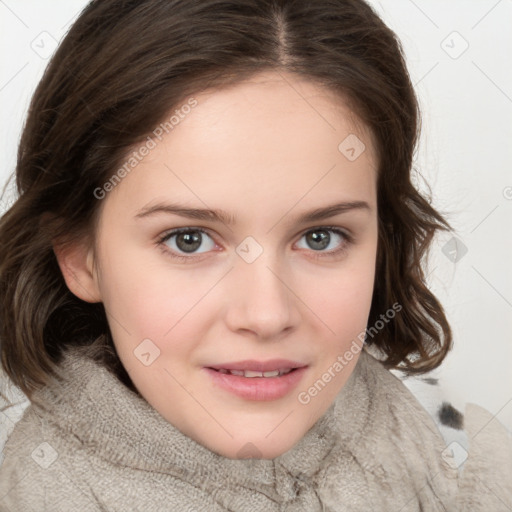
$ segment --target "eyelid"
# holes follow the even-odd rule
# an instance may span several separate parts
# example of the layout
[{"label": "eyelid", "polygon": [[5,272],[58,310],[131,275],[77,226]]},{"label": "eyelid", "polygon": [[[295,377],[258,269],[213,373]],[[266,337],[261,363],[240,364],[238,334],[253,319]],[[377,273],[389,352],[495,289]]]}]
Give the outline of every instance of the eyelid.
[{"label": "eyelid", "polygon": [[[159,235],[158,240],[163,240],[172,235],[178,234],[182,232],[192,231],[196,231],[207,234],[209,236],[213,239],[216,239],[209,228],[207,228],[196,226],[184,226],[180,227],[172,228]],[[324,229],[327,230],[339,231],[348,239],[353,240],[354,236],[352,232],[348,229],[344,227],[327,225],[314,225],[298,232],[295,236],[303,236],[308,233],[312,231]]]},{"label": "eyelid", "polygon": [[168,240],[172,236],[177,235],[184,232],[189,232],[189,231],[193,232],[195,231],[203,233],[207,235],[214,240],[214,238],[211,234],[210,231],[206,228],[191,226],[187,226],[181,227],[171,229],[167,231],[160,235],[159,235],[158,239],[159,243],[163,243],[163,242]]},{"label": "eyelid", "polygon": [[315,251],[311,250],[307,252],[313,253],[313,259],[319,259],[345,255],[344,254],[350,246],[355,244],[355,236],[350,230],[337,226],[322,225],[318,226],[314,226],[306,229],[305,231],[301,232],[301,237],[312,231],[322,230],[331,231],[342,236],[344,240],[340,248],[329,251]]},{"label": "eyelid", "polygon": [[324,225],[319,225],[308,228],[301,232],[302,236],[307,233],[312,231],[321,230],[330,230],[341,233],[348,240],[354,241],[354,236],[352,232],[347,228],[342,227],[338,226]]}]

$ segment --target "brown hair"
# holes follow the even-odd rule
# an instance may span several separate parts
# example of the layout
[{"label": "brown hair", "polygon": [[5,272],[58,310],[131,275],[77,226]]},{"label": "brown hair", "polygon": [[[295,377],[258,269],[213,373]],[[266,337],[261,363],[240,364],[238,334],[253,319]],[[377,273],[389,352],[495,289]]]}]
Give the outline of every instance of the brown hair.
[{"label": "brown hair", "polygon": [[365,342],[375,346],[384,356],[385,367],[405,369],[406,373],[423,373],[438,366],[451,348],[452,334],[441,304],[427,288],[422,264],[436,230],[451,230],[451,226],[411,184],[412,161],[419,133],[420,113],[399,40],[364,0],[94,0],[85,8],[54,54],[33,97],[19,147],[16,170],[17,200],[0,219],[0,333],[2,365],[9,377],[28,396],[49,380],[66,346],[81,345],[134,389],[116,354],[102,303],[86,303],[68,291],[52,248],[52,240],[92,240],[101,205],[93,191],[103,185],[124,160],[129,149],[146,138],[171,110],[196,92],[233,84],[263,70],[286,70],[329,88],[348,102],[375,139],[378,158],[378,210],[379,232],[376,277],[368,325],[372,325],[395,302],[403,309],[373,337]]}]

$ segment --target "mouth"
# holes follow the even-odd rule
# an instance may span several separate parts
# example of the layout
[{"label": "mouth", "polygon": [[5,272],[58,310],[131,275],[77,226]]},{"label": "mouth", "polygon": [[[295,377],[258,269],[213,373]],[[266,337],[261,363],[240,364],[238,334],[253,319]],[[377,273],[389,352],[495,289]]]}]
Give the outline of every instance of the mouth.
[{"label": "mouth", "polygon": [[250,378],[259,377],[275,377],[284,375],[294,370],[307,366],[305,363],[287,359],[273,359],[268,361],[249,360],[245,360],[230,362],[226,362],[210,365],[207,368],[224,373],[228,373],[232,375],[243,376]]},{"label": "mouth", "polygon": [[202,368],[214,386],[246,400],[257,401],[267,401],[280,399],[290,395],[303,379],[309,366],[298,362],[286,360],[275,360],[266,362],[248,361],[242,361],[234,363],[226,363]]},{"label": "mouth", "polygon": [[233,370],[222,368],[218,369],[214,368],[208,368],[220,373],[244,377],[249,378],[265,378],[280,377],[288,374],[292,372],[297,370],[299,368],[288,368],[272,370],[263,372],[250,370]]}]

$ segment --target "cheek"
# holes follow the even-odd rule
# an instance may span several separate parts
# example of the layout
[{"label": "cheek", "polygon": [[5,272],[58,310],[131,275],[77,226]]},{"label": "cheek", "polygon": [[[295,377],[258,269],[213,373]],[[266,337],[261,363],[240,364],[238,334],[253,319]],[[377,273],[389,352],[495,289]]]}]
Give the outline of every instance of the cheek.
[{"label": "cheek", "polygon": [[371,286],[362,286],[360,282],[357,287],[335,288],[331,288],[326,295],[315,309],[315,313],[321,318],[326,341],[328,346],[325,348],[337,351],[342,350],[351,344],[353,340],[357,340],[359,335],[364,332],[367,324],[371,302],[372,290]]},{"label": "cheek", "polygon": [[[173,266],[157,247],[152,248],[150,258],[147,248],[136,247],[120,239],[118,232],[104,238],[100,256],[102,261],[100,287],[105,307],[112,318],[110,322],[114,338],[127,339],[127,332],[133,345],[145,338],[153,339],[161,346],[167,346],[173,338],[192,339],[208,326],[208,312],[215,308],[208,296],[213,284],[218,281],[217,269],[210,270]],[[298,309],[306,307],[304,314],[311,317],[321,331],[339,341],[355,336],[366,327],[373,289],[375,264],[375,246],[366,242],[336,268],[317,267],[303,263],[295,267],[293,288],[298,292]],[[220,288],[214,294],[219,294]]]},{"label": "cheek", "polygon": [[[162,318],[162,314],[167,308],[165,301],[172,297],[170,293],[164,294],[166,284],[161,275],[159,280],[151,268],[130,245],[119,240],[115,236],[109,237],[105,235],[101,243],[99,284],[102,300],[108,314],[112,317],[110,322],[112,330],[119,330],[120,335],[126,337],[128,331],[135,339],[141,335],[149,337],[159,331],[154,323],[156,318]],[[153,329],[147,330],[150,325]]]},{"label": "cheek", "polygon": [[319,315],[322,320],[321,329],[324,334],[323,338],[322,349],[318,354],[320,366],[326,371],[337,361],[339,356],[349,353],[347,359],[348,363],[344,361],[343,377],[336,379],[338,390],[348,377],[357,361],[357,357],[362,347],[366,331],[373,292],[374,274],[372,267],[368,267],[364,273],[362,268],[352,272],[339,279],[335,284],[330,286],[327,296],[318,307]]},{"label": "cheek", "polygon": [[136,344],[145,338],[153,339],[161,347],[178,334],[181,339],[188,336],[182,331],[198,324],[199,304],[211,285],[210,280],[185,268],[181,269],[172,269],[165,261],[159,250],[155,249],[156,258],[148,258],[147,251],[130,250],[129,244],[125,244],[123,252],[104,246],[104,250],[108,255],[103,261],[100,288],[104,304],[111,317],[110,323],[114,338],[123,339],[130,338],[132,344]]},{"label": "cheek", "polygon": [[331,269],[315,276],[308,276],[304,277],[303,289],[308,289],[308,304],[314,313],[328,325],[336,334],[336,339],[346,339],[347,335],[353,335],[355,330],[359,332],[366,327],[373,294],[375,275],[375,260],[370,250],[367,254],[359,254],[355,257],[349,259],[337,269]]}]

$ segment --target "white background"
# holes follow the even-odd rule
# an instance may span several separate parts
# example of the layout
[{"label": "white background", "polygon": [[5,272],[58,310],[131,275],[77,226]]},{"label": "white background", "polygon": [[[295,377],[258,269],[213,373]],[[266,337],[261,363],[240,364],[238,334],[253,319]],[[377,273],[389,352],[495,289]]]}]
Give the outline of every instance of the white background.
[{"label": "white background", "polygon": [[[445,308],[454,333],[455,347],[443,364],[432,376],[439,377],[443,393],[456,406],[463,409],[464,402],[474,402],[485,407],[512,431],[512,274],[510,270],[512,253],[512,0],[372,0],[371,4],[401,39],[423,112],[423,130],[416,166],[432,188],[434,206],[446,215],[468,252],[454,263],[441,251],[452,235],[442,235],[433,246],[428,271],[430,284]],[[17,144],[30,98],[47,62],[47,58],[86,2],[82,0],[0,0],[0,152],[0,180],[3,185],[14,169]],[[9,204],[9,200],[1,206],[3,212]]]}]

